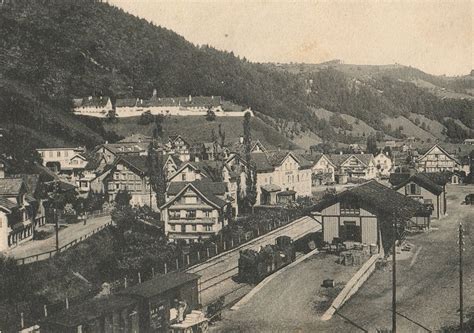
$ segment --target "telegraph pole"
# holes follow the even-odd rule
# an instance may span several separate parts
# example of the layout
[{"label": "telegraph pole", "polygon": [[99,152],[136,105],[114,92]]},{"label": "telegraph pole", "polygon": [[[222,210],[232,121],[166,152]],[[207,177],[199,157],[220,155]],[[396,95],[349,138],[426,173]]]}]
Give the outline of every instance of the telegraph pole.
[{"label": "telegraph pole", "polygon": [[56,251],[59,251],[59,220],[57,215],[57,211],[55,207],[53,210],[53,214],[55,222],[56,240]]},{"label": "telegraph pole", "polygon": [[462,333],[464,332],[463,319],[463,259],[462,254],[464,250],[463,245],[464,247],[464,239],[463,241],[464,236],[463,234],[464,232],[463,227],[461,222],[459,225],[459,237],[458,241],[459,247],[459,303],[460,309],[459,307],[460,323],[460,332]]},{"label": "telegraph pole", "polygon": [[396,224],[394,221],[393,226],[393,232],[394,236],[392,250],[392,333],[396,333],[396,326],[397,328],[396,319],[397,315],[396,304],[396,245],[397,235]]}]

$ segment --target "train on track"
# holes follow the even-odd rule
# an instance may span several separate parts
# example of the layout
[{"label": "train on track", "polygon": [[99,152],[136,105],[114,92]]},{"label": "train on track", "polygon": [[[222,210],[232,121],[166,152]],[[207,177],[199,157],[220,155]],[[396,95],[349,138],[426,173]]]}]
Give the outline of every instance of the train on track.
[{"label": "train on track", "polygon": [[279,236],[276,240],[274,245],[267,245],[263,247],[258,251],[247,249],[240,252],[240,256],[238,262],[238,282],[257,283],[264,279],[267,276],[278,270],[294,261],[296,258],[295,246],[292,239],[287,236]]}]

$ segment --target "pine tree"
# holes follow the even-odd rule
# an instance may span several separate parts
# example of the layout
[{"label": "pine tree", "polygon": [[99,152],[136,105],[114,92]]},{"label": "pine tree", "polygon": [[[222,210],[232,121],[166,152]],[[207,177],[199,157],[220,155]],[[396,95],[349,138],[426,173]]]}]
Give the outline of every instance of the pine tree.
[{"label": "pine tree", "polygon": [[151,188],[155,193],[156,197],[156,202],[158,207],[162,206],[165,202],[166,180],[166,176],[164,168],[163,153],[161,150],[157,150],[154,144],[154,139],[150,144],[148,148],[147,167],[148,171],[148,175]]},{"label": "pine tree", "polygon": [[257,193],[256,192],[256,180],[257,176],[256,173],[256,169],[252,162],[251,157],[251,139],[250,118],[250,114],[246,113],[244,118],[243,127],[244,134],[243,138],[243,142],[245,154],[246,170],[246,193],[245,197],[244,202],[246,209],[251,209],[253,213],[253,206],[255,205]]}]

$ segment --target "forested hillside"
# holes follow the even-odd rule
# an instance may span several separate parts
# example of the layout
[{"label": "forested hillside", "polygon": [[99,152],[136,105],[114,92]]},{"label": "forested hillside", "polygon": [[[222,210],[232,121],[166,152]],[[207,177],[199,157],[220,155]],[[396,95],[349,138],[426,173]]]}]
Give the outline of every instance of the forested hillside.
[{"label": "forested hillside", "polygon": [[[310,133],[309,137],[317,135],[324,140],[350,141],[354,138],[343,130],[344,125],[337,116],[334,123],[319,118],[313,113],[314,108],[324,108],[332,112],[350,115],[363,121],[373,128],[391,135],[400,136],[401,132],[384,126],[383,118],[417,113],[444,123],[445,116],[461,121],[469,130],[462,128],[455,122],[447,124],[454,129],[445,132],[449,139],[458,141],[473,134],[473,100],[442,99],[408,82],[398,80],[391,76],[369,76],[359,80],[343,70],[327,68],[297,73],[247,61],[208,46],[195,46],[174,32],[128,14],[117,8],[102,3],[94,4],[75,3],[47,4],[43,1],[27,1],[21,5],[1,7],[0,12],[0,111],[5,122],[16,122],[40,132],[47,132],[68,141],[78,141],[91,145],[110,136],[99,122],[80,120],[71,116],[72,98],[93,95],[107,95],[113,97],[149,97],[156,88],[159,96],[218,95],[244,106],[248,106],[269,118],[267,122],[290,138]],[[23,115],[14,118],[11,113]]]}]

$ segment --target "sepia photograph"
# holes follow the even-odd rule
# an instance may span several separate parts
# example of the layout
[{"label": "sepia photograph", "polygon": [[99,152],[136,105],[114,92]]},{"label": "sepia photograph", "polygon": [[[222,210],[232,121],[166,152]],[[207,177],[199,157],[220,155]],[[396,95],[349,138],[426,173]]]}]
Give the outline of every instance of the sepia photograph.
[{"label": "sepia photograph", "polygon": [[0,333],[423,333],[474,333],[474,233],[474,134],[474,0],[0,0]]}]

